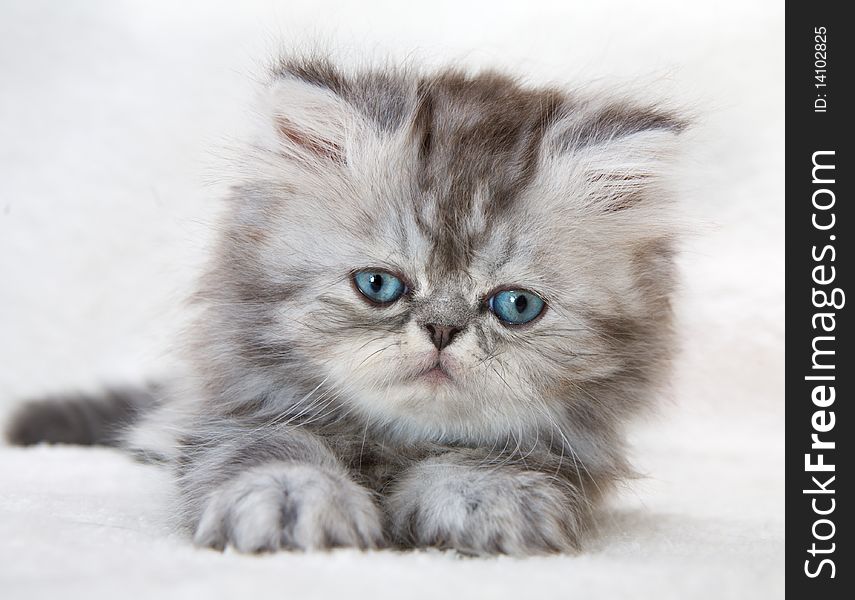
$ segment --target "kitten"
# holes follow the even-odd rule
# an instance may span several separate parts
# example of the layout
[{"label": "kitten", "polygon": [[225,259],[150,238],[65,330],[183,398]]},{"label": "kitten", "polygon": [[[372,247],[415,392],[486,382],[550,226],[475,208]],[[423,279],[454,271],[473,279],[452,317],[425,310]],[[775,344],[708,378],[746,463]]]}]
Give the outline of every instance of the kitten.
[{"label": "kitten", "polygon": [[[523,555],[577,550],[601,495],[629,473],[620,429],[630,416],[647,406],[667,371],[672,345],[673,237],[667,176],[683,120],[669,111],[628,101],[528,87],[496,73],[469,75],[453,70],[428,75],[406,70],[380,69],[348,73],[323,60],[282,60],[266,90],[262,130],[236,166],[240,183],[233,188],[217,249],[197,296],[205,311],[190,333],[193,374],[180,390],[113,391],[108,399],[84,398],[69,402],[46,401],[26,406],[13,421],[8,435],[13,442],[114,443],[120,422],[137,421],[120,443],[168,459],[177,474],[183,518],[198,545],[249,552],[338,547],[441,547],[477,555],[499,553]],[[145,432],[176,435],[153,450],[139,444]]]}]

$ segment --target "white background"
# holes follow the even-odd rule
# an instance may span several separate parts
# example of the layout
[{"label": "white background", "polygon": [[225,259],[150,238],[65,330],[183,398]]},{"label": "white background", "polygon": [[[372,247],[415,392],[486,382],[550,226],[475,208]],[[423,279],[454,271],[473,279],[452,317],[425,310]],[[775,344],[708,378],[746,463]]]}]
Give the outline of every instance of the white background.
[{"label": "white background", "polygon": [[237,557],[198,552],[166,528],[163,475],[103,450],[0,448],[0,586],[17,594],[191,594],[228,595],[253,589],[323,598],[337,588],[351,595],[433,596],[448,590],[492,597],[567,592],[564,596],[617,597],[621,590],[664,597],[778,597],[783,583],[783,3],[754,1],[446,2],[245,1],[240,3],[4,0],[0,4],[0,416],[29,394],[87,388],[171,371],[170,349],[182,319],[182,304],[200,267],[221,192],[222,149],[241,129],[258,75],[280,47],[321,46],[352,63],[366,56],[501,67],[537,82],[622,86],[687,107],[696,117],[680,176],[685,214],[695,222],[682,254],[683,286],[680,303],[682,351],[672,389],[659,414],[634,433],[636,463],[648,477],[634,484],[602,526],[601,538],[584,557],[462,562],[441,554]]}]

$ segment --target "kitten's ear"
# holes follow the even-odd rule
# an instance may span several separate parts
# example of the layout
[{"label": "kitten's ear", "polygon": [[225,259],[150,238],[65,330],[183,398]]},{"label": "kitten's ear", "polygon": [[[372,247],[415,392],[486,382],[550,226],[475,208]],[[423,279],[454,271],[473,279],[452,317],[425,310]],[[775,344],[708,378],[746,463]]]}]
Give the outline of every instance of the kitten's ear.
[{"label": "kitten's ear", "polygon": [[268,89],[269,114],[280,153],[294,158],[344,162],[346,137],[355,124],[356,114],[352,107],[338,94],[328,87],[290,75],[282,75]]},{"label": "kitten's ear", "polygon": [[548,141],[552,155],[566,174],[570,174],[574,183],[584,187],[581,194],[587,207],[602,212],[614,212],[630,208],[644,202],[657,201],[662,182],[669,173],[678,149],[677,136],[687,127],[687,121],[674,113],[650,107],[640,108],[622,104],[610,104],[596,110],[577,113],[554,124],[551,137]]}]

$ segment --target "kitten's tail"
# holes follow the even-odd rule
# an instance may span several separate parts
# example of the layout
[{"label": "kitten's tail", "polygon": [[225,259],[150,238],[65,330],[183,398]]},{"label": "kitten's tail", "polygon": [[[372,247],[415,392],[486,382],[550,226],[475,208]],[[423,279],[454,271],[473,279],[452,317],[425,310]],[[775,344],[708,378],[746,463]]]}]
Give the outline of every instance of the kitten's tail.
[{"label": "kitten's tail", "polygon": [[145,414],[157,407],[160,402],[160,388],[154,384],[142,387],[110,389],[98,395],[87,395],[83,394],[48,397],[26,403],[12,415],[6,430],[6,437],[11,444],[26,446],[42,442],[85,445],[97,445],[118,446],[122,444],[122,434]]}]

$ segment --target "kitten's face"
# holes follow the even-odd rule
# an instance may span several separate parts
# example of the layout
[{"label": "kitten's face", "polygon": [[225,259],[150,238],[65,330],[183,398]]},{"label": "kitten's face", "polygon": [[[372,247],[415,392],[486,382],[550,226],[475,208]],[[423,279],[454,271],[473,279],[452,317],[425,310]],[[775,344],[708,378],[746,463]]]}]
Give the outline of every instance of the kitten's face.
[{"label": "kitten's face", "polygon": [[650,323],[666,315],[670,272],[665,229],[648,221],[662,207],[648,198],[658,192],[656,154],[664,151],[674,133],[653,112],[629,112],[591,129],[591,120],[606,118],[602,108],[576,107],[554,94],[523,92],[504,79],[471,80],[467,87],[451,76],[417,95],[415,82],[400,80],[392,91],[399,104],[369,119],[371,98],[351,92],[349,100],[301,81],[286,80],[274,95],[273,148],[254,171],[255,180],[238,194],[228,259],[238,264],[245,295],[265,298],[236,308],[250,312],[234,320],[250,330],[241,334],[243,346],[262,350],[265,370],[304,383],[313,408],[335,403],[406,438],[483,441],[541,430],[584,393],[585,382],[605,381],[641,364],[635,354],[650,342]]}]

